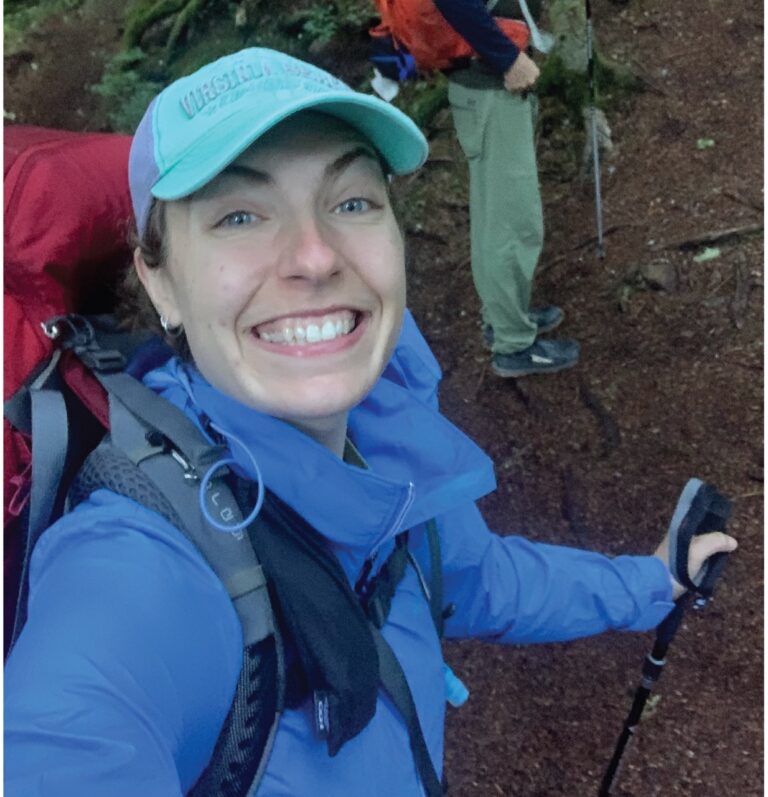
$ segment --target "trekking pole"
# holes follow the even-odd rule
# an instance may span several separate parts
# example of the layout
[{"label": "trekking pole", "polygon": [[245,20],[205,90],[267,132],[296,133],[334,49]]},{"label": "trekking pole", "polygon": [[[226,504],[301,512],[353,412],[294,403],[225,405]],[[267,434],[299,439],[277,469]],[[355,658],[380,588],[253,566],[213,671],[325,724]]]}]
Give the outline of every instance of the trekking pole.
[{"label": "trekking pole", "polygon": [[595,201],[597,236],[597,244],[596,249],[597,257],[601,259],[605,256],[603,229],[603,216],[601,190],[601,179],[597,125],[596,91],[595,78],[592,17],[591,4],[590,0],[585,0],[586,16],[586,39],[588,59],[588,75],[591,127],[593,169],[595,189]]},{"label": "trekking pole", "polygon": [[730,511],[730,502],[710,486],[696,479],[690,479],[681,493],[669,529],[669,548],[670,568],[675,579],[690,590],[675,602],[675,608],[659,626],[651,653],[647,655],[643,665],[641,681],[614,751],[600,786],[598,797],[609,797],[625,749],[640,722],[646,702],[665,665],[667,650],[677,631],[692,593],[697,595],[693,606],[699,609],[705,607],[711,598],[715,584],[725,566],[727,554],[719,553],[710,557],[697,575],[691,578],[687,569],[688,551],[692,537],[711,531],[724,530]]}]

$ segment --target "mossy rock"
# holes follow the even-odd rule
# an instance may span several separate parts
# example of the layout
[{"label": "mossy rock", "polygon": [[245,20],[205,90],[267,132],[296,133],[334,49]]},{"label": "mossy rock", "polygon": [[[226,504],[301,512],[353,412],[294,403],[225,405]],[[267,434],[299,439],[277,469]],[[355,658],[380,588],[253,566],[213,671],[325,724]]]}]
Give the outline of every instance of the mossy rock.
[{"label": "mossy rock", "polygon": [[[591,104],[589,81],[587,74],[569,69],[565,64],[559,54],[555,53],[543,64],[540,77],[537,83],[537,92],[540,96],[554,99],[563,107],[563,114],[575,122],[581,118],[583,108]],[[595,105],[605,110],[615,107],[619,102],[631,94],[642,90],[642,83],[627,67],[612,62],[597,53],[595,57]]]}]

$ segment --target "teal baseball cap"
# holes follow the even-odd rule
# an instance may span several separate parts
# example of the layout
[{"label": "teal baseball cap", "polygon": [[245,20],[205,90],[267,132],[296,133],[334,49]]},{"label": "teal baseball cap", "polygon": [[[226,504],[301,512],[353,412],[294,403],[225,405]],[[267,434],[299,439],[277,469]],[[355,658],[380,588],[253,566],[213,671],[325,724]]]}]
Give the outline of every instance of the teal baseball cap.
[{"label": "teal baseball cap", "polygon": [[416,170],[425,162],[428,152],[427,141],[415,123],[401,111],[374,96],[355,91],[322,69],[283,53],[263,48],[249,48],[223,57],[172,83],[153,99],[139,125],[132,143],[129,161],[129,183],[138,231],[143,236],[153,198],[164,200],[177,200],[190,195],[208,183],[262,135],[289,116],[308,109],[320,111],[341,119],[364,135],[379,152],[393,174],[405,174]]}]

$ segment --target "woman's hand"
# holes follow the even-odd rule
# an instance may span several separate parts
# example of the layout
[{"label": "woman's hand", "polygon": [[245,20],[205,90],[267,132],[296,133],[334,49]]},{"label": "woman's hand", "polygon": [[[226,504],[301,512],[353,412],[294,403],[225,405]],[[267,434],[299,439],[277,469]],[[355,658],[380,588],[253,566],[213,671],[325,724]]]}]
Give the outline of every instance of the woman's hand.
[{"label": "woman's hand", "polygon": [[[738,545],[736,539],[723,532],[710,532],[692,538],[689,548],[688,561],[688,571],[692,579],[696,576],[709,558],[716,553],[729,553],[735,550]],[[654,553],[671,571],[669,557],[669,540],[667,534]],[[686,588],[673,578],[673,599],[677,599],[686,592]]]}]

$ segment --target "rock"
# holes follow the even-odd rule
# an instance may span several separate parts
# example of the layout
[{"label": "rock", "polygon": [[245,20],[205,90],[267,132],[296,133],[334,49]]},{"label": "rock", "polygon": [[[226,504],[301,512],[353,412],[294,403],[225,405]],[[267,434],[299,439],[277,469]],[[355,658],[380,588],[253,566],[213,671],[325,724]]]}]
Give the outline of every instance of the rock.
[{"label": "rock", "polygon": [[666,261],[655,261],[640,267],[640,273],[647,286],[653,289],[671,292],[677,289],[678,285],[678,274],[674,264]]}]

